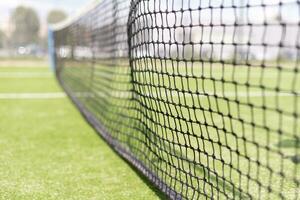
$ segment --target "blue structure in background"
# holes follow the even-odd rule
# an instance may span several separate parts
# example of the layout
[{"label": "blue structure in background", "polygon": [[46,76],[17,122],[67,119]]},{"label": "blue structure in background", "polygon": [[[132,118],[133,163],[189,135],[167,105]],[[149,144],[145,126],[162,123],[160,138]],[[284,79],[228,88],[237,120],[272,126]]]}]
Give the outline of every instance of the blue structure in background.
[{"label": "blue structure in background", "polygon": [[54,38],[54,34],[50,27],[48,30],[48,48],[49,60],[51,69],[54,73],[56,70],[55,53],[55,47]]}]

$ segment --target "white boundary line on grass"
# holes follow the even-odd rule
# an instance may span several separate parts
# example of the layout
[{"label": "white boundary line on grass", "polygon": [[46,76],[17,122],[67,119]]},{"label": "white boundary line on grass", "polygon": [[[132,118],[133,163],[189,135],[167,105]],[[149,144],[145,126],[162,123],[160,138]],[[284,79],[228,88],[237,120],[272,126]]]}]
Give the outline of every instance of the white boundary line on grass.
[{"label": "white boundary line on grass", "polygon": [[0,72],[0,78],[52,78],[53,76],[53,74],[49,72]]},{"label": "white boundary line on grass", "polygon": [[[146,97],[153,98],[157,98],[161,97],[163,98],[167,98],[171,96],[174,98],[178,97],[183,97],[187,98],[196,97],[202,98],[209,97],[214,97],[216,94],[217,98],[244,98],[248,97],[250,98],[261,97],[259,98],[268,97],[291,97],[300,96],[300,93],[298,92],[295,94],[288,92],[267,92],[269,91],[263,92],[257,92],[253,91],[247,92],[223,92],[225,93],[219,92],[210,92],[208,91],[197,94],[193,93],[187,93],[189,92],[184,93],[180,92],[178,93],[173,91],[173,92],[164,93],[162,92],[161,94],[157,93],[144,93],[143,95]],[[89,97],[93,98],[102,97],[108,97],[125,98],[130,98],[133,94],[130,92],[123,91],[125,92],[106,92],[108,93],[100,92],[78,92],[74,93],[74,96],[82,98]],[[138,96],[141,94],[134,94]]]},{"label": "white boundary line on grass", "polygon": [[54,93],[0,93],[0,99],[8,100],[11,99],[57,99],[66,98],[66,94],[62,92],[56,92]]},{"label": "white boundary line on grass", "polygon": [[[63,92],[54,92],[52,93],[0,93],[0,99],[58,99],[67,97],[67,95]],[[234,92],[225,92],[223,96],[221,93],[217,93],[218,98],[219,97],[238,97],[236,98],[242,97],[240,98],[247,97],[276,97],[276,96],[280,97],[299,96],[299,94],[285,93],[265,92],[264,94],[260,92],[238,92],[237,94]],[[97,93],[89,92],[76,92],[75,91],[74,96],[81,98],[86,98],[109,97],[126,98],[130,97],[131,93],[129,92],[107,93],[95,92]],[[188,98],[192,96],[197,96],[201,98],[208,96],[209,97],[213,97],[215,93],[200,93],[199,95],[193,94],[188,94],[184,95],[181,93],[177,94],[179,93],[172,92],[171,94],[175,96],[176,97],[181,97],[186,96],[184,97]],[[157,98],[160,97],[166,98],[170,95],[168,94],[164,94],[160,95],[156,94],[150,94],[148,93],[144,95],[147,97]]]}]

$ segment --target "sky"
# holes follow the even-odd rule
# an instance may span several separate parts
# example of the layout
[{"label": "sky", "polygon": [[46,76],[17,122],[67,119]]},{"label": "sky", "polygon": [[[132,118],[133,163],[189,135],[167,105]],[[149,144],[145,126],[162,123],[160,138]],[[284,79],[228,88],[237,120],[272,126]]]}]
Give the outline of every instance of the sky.
[{"label": "sky", "polygon": [[53,9],[59,9],[63,10],[67,13],[70,14],[74,13],[79,10],[84,6],[90,3],[93,0],[0,0],[0,29],[6,29],[8,24],[9,16],[13,9],[19,5],[29,6],[35,9],[38,13],[41,18],[42,23],[45,23],[45,20],[48,12]]}]

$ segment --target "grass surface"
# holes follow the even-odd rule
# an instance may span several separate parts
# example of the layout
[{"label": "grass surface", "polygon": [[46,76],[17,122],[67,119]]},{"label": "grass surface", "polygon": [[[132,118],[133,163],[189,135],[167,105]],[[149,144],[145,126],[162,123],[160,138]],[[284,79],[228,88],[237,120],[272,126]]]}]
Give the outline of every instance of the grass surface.
[{"label": "grass surface", "polygon": [[[155,188],[110,149],[106,144],[85,121],[70,101],[66,98],[57,99],[37,100],[32,99],[20,100],[0,100],[0,199],[97,199],[155,199],[164,198]],[[0,93],[7,92],[19,93],[24,92],[55,92],[61,90],[53,78],[0,78]],[[0,68],[0,74],[4,72],[47,72],[48,68],[10,68]]]},{"label": "grass surface", "polygon": [[7,93],[30,92],[34,93],[41,92],[58,92],[62,91],[61,89],[57,87],[57,84],[53,76],[53,78],[26,78],[0,78],[0,92],[3,93]]}]

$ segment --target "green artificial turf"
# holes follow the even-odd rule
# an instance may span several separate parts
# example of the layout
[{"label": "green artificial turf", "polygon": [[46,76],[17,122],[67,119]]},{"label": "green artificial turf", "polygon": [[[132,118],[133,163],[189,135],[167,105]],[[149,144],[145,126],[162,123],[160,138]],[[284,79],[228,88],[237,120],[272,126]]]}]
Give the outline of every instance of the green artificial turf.
[{"label": "green artificial turf", "polygon": [[59,92],[63,91],[59,88],[58,88],[56,83],[54,79],[54,77],[50,78],[33,78],[5,78],[0,78],[0,92],[3,93],[15,93],[19,92],[28,93],[32,93],[47,92],[45,93],[54,92]]},{"label": "green artificial turf", "polygon": [[[86,122],[68,98],[50,99],[36,100],[32,99],[0,100],[0,195],[0,199],[80,199],[161,199],[165,197],[141,175],[117,155],[111,149]],[[56,92],[61,90],[56,82],[53,78],[0,78],[0,93],[7,92],[19,93],[24,92]],[[0,72],[34,72],[47,71],[47,68],[0,68]]]}]

